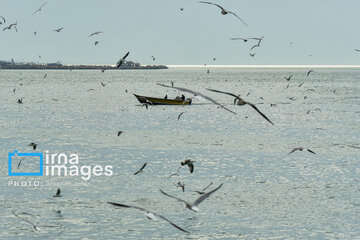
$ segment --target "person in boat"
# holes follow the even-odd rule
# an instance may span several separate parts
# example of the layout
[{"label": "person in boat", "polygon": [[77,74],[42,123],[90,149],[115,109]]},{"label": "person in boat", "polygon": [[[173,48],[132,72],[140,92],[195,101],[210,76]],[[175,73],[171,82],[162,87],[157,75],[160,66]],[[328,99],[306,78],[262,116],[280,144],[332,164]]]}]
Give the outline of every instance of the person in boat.
[{"label": "person in boat", "polygon": [[181,100],[184,101],[185,101],[185,97],[182,93]]},{"label": "person in boat", "polygon": [[175,99],[176,100],[181,100],[181,97],[180,96],[176,96]]},{"label": "person in boat", "polygon": [[164,98],[165,99],[169,98],[168,97],[167,94]]}]

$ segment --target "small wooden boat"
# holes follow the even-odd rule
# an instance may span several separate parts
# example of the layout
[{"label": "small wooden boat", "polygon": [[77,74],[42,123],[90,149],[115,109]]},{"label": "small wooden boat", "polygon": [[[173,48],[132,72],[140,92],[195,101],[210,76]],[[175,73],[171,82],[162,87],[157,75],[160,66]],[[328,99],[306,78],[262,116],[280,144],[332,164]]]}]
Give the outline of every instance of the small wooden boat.
[{"label": "small wooden boat", "polygon": [[178,98],[174,99],[160,98],[150,97],[142,96],[134,94],[134,95],[138,100],[141,104],[142,103],[153,105],[190,105],[192,101],[191,97],[184,100]]}]

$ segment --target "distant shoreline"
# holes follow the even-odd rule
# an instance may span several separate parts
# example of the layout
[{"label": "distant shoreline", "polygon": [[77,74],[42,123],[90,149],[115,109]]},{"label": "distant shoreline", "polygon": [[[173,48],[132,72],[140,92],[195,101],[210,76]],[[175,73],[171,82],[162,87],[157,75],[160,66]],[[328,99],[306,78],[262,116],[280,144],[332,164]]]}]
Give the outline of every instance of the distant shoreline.
[{"label": "distant shoreline", "polygon": [[21,65],[15,64],[17,65],[12,65],[0,66],[0,70],[142,70],[163,69],[168,69],[168,67],[163,65],[155,65],[135,66],[122,66],[118,68],[114,66],[104,65],[98,65],[100,66],[94,65],[56,65],[52,66],[46,65]]}]

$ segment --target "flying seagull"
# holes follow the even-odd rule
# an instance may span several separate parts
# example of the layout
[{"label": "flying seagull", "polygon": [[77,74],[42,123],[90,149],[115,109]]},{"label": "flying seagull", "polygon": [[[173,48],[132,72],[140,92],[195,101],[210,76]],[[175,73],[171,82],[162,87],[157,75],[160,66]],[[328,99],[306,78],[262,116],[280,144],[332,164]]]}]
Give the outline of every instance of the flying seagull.
[{"label": "flying seagull", "polygon": [[136,175],[139,173],[141,173],[146,166],[147,164],[147,163],[146,161],[138,171],[133,174]]},{"label": "flying seagull", "polygon": [[58,32],[62,31],[63,27],[62,27],[58,29],[53,30],[57,32]]},{"label": "flying seagull", "polygon": [[124,57],[120,59],[117,63],[117,68],[118,68],[122,65],[126,58],[128,56],[130,52],[128,52],[123,56]]},{"label": "flying seagull", "polygon": [[101,33],[105,33],[101,31],[97,31],[97,32],[92,33],[87,37],[90,37],[94,35],[97,35]]},{"label": "flying seagull", "polygon": [[360,49],[354,49],[355,51],[360,52]]},{"label": "flying seagull", "polygon": [[36,14],[37,12],[41,11],[42,7],[48,3],[46,2],[42,5],[41,6],[41,7],[35,11],[32,15]]},{"label": "flying seagull", "polygon": [[3,22],[0,22],[0,24],[5,23],[6,23],[6,21],[4,17],[2,16],[0,16],[1,19],[2,17]]},{"label": "flying seagull", "polygon": [[104,88],[106,85],[106,83],[101,82],[101,84]]},{"label": "flying seagull", "polygon": [[287,81],[291,81],[289,80],[291,79],[293,75],[288,76],[290,77],[284,77]]},{"label": "flying seagull", "polygon": [[33,148],[33,150],[35,150],[37,146],[37,144],[33,143],[31,143],[27,146],[32,146]]},{"label": "flying seagull", "polygon": [[58,188],[56,194],[52,196],[55,197],[61,197],[61,192],[60,188]]},{"label": "flying seagull", "polygon": [[313,70],[309,70],[307,73],[307,75],[308,77],[310,73],[314,71]]},{"label": "flying seagull", "polygon": [[181,199],[170,195],[166,193],[160,189],[160,192],[165,195],[169,197],[173,198],[180,202],[182,202],[186,204],[186,208],[187,208],[195,212],[198,212],[199,210],[198,205],[212,194],[218,190],[219,189],[220,189],[223,184],[220,184],[219,186],[211,191],[206,193],[202,195],[196,200],[192,203],[189,203]]},{"label": "flying seagull", "polygon": [[[299,148],[294,148],[291,152],[287,153],[290,154],[294,152],[300,150],[298,151],[302,151],[305,149],[302,147],[297,147]],[[307,151],[313,154],[317,154],[315,152],[310,149],[306,149]]]},{"label": "flying seagull", "polygon": [[96,41],[95,41],[94,45],[95,43],[95,46],[100,42]]},{"label": "flying seagull", "polygon": [[23,99],[21,99],[23,98],[19,99],[18,98],[17,103],[22,104],[23,103]]},{"label": "flying seagull", "polygon": [[123,133],[125,132],[121,131],[118,131],[117,136],[119,136]]},{"label": "flying seagull", "polygon": [[250,56],[253,57],[257,54],[255,53],[250,53]]},{"label": "flying seagull", "polygon": [[47,76],[47,73],[46,73],[43,78],[44,80]]},{"label": "flying seagull", "polygon": [[234,101],[234,105],[236,102],[236,105],[240,105],[240,106],[248,104],[249,105],[255,110],[264,118],[273,125],[274,125],[269,118],[268,118],[261,112],[260,111],[255,105],[249,102],[244,101],[243,99],[236,95],[228,92],[218,91],[220,90],[206,89],[210,91],[226,94],[235,97]]},{"label": "flying seagull", "polygon": [[232,40],[244,40],[242,41],[246,42],[250,39],[244,38],[229,38]]},{"label": "flying seagull", "polygon": [[198,92],[193,91],[189,89],[176,87],[170,86],[164,84],[160,84],[158,83],[156,84],[164,87],[173,88],[181,91],[188,92],[194,95],[195,96],[200,96],[221,107],[222,108],[223,108],[228,111],[234,114],[237,114],[224,106],[217,102],[213,99],[209,97]]},{"label": "flying seagull", "polygon": [[177,171],[176,173],[171,174],[168,178],[172,177],[173,176],[179,176],[179,172],[182,166],[180,166]]},{"label": "flying seagull", "polygon": [[203,1],[199,1],[200,3],[209,4],[219,7],[221,9],[221,13],[222,15],[231,14],[238,18],[244,25],[248,27],[248,25],[236,14],[230,11],[225,9],[221,6],[217,4],[209,2]]},{"label": "flying seagull", "polygon": [[14,212],[16,211],[12,211],[12,212],[14,215],[15,216],[20,219],[32,225],[33,227],[36,231],[40,231],[41,230],[40,227],[60,227],[58,226],[44,226],[46,225],[42,226],[36,225],[28,220],[22,217],[21,217]]},{"label": "flying seagull", "polygon": [[15,32],[18,32],[17,29],[16,25],[17,27],[17,22],[16,22],[12,24],[11,24],[7,27],[3,28],[3,31],[7,30],[11,30],[12,27],[15,27],[13,28],[17,31]]},{"label": "flying seagull", "polygon": [[151,211],[149,211],[143,208],[139,207],[126,205],[118,203],[110,202],[106,202],[108,203],[115,206],[119,207],[128,208],[132,208],[140,210],[145,212],[148,219],[155,220],[157,220],[156,216],[166,221],[181,231],[185,232],[186,233],[191,233],[189,232],[175,224],[168,219],[161,215]]},{"label": "flying seagull", "polygon": [[184,162],[181,162],[181,166],[183,166],[187,165],[189,168],[190,173],[193,173],[194,167],[193,163],[196,162],[189,159],[185,159],[187,160],[184,160]]}]

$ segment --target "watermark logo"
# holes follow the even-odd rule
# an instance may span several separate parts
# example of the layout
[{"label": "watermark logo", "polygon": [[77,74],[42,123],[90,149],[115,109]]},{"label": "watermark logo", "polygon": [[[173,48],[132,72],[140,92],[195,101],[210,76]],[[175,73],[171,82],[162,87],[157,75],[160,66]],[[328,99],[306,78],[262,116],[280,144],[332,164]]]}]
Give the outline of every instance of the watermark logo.
[{"label": "watermark logo", "polygon": [[[11,176],[43,176],[43,153],[21,153],[16,150],[13,152],[8,153],[8,175]],[[38,161],[39,165],[38,169],[34,170],[36,171],[26,172],[17,172],[13,171],[14,159],[18,158],[20,157],[30,157],[35,158],[35,161]]]},{"label": "watermark logo", "polygon": [[[47,150],[43,153],[21,153],[16,150],[13,152],[8,153],[8,176],[56,176],[60,177],[72,176],[70,177],[80,176],[84,180],[89,180],[93,176],[113,176],[113,166],[109,165],[104,166],[98,165],[93,166],[89,165],[80,165],[79,159],[78,155],[73,153],[69,155],[65,153],[51,153]],[[34,171],[30,171],[27,169],[25,173],[20,166],[22,160],[26,161],[30,160],[31,157],[31,168],[35,169]],[[18,160],[17,171],[15,171],[15,164],[14,160],[21,158],[23,159]]]}]

